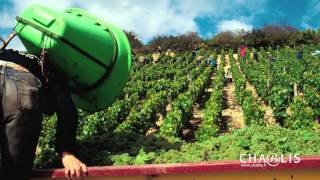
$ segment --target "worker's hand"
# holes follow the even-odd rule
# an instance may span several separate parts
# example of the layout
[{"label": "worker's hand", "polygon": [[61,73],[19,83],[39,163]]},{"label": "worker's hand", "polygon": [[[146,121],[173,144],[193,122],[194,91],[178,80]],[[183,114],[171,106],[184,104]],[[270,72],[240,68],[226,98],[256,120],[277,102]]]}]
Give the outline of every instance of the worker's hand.
[{"label": "worker's hand", "polygon": [[85,164],[84,164],[77,158],[71,153],[67,152],[63,152],[61,155],[62,159],[62,163],[65,169],[65,174],[66,178],[71,179],[79,179],[87,174],[87,168]]}]

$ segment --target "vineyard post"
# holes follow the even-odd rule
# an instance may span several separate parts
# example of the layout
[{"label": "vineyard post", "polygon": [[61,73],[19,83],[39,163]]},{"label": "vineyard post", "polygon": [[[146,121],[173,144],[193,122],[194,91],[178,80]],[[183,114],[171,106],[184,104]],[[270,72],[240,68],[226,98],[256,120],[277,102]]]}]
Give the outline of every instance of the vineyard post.
[{"label": "vineyard post", "polygon": [[172,90],[170,86],[169,93],[169,102],[172,103]]},{"label": "vineyard post", "polygon": [[193,76],[191,82],[192,89],[192,93],[193,101],[195,100],[194,93],[194,89]]},{"label": "vineyard post", "polygon": [[[267,97],[269,97],[270,91],[270,82],[271,76],[270,78],[271,74],[270,72],[271,70],[271,63],[269,59],[268,64],[268,70],[267,85]],[[268,98],[268,103],[270,106],[270,98]]]},{"label": "vineyard post", "polygon": [[293,84],[294,88],[293,86],[294,90],[294,97],[297,97],[298,93],[298,87],[297,83],[295,83]]}]

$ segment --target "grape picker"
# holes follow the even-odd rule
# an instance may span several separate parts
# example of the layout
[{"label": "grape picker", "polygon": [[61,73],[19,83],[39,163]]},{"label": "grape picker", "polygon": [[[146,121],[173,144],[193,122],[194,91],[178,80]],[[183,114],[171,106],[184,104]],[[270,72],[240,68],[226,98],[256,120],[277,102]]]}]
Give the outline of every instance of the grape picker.
[{"label": "grape picker", "polygon": [[[125,34],[121,29],[93,16],[84,10],[72,8],[62,12],[37,5],[32,5],[17,16],[17,22],[13,35],[6,41],[2,40],[4,44],[0,51],[0,76],[2,105],[1,109],[2,116],[0,125],[1,133],[1,150],[0,179],[25,180],[29,179],[37,143],[41,127],[42,113],[51,115],[56,111],[57,117],[56,150],[61,157],[62,163],[65,168],[65,173],[68,178],[78,178],[87,173],[87,167],[74,155],[76,150],[76,132],[78,117],[76,107],[91,112],[95,112],[102,109],[113,103],[124,87],[128,79],[131,66],[131,50],[129,42]],[[14,35],[18,35],[20,39],[30,54],[39,55],[39,58],[12,50],[4,49]]]}]

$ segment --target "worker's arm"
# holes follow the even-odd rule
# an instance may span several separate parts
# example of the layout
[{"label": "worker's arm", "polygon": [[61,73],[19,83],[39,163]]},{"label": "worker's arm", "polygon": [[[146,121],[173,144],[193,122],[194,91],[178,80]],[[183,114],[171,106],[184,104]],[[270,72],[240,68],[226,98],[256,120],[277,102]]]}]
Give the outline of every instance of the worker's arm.
[{"label": "worker's arm", "polygon": [[56,85],[54,88],[54,92],[56,100],[57,125],[56,140],[56,147],[55,145],[56,150],[59,154],[62,152],[67,151],[73,153],[75,153],[76,149],[76,132],[77,128],[78,116],[76,108],[73,103],[69,94],[67,90],[60,85]]},{"label": "worker's arm", "polygon": [[67,177],[72,179],[76,177],[78,178],[82,176],[87,172],[87,168],[85,164],[84,164],[74,155],[76,150],[76,134],[78,118],[77,110],[72,101],[71,97],[69,93],[66,89],[59,85],[57,85],[54,89],[57,104],[56,105],[57,121],[56,144],[56,150],[60,155],[62,159],[62,163],[65,168],[65,173]]}]

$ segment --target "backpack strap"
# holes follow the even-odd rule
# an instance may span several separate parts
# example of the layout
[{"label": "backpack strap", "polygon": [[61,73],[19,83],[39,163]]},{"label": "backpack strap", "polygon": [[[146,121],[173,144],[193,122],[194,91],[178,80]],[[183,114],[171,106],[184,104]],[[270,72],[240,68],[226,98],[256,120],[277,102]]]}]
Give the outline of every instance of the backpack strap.
[{"label": "backpack strap", "polygon": [[1,51],[7,47],[7,46],[10,42],[16,35],[16,34],[17,33],[13,32],[8,36],[7,40],[4,40],[4,39],[0,37],[0,39],[3,43],[2,47],[0,48],[0,52]]}]

